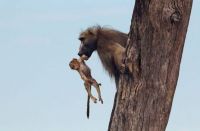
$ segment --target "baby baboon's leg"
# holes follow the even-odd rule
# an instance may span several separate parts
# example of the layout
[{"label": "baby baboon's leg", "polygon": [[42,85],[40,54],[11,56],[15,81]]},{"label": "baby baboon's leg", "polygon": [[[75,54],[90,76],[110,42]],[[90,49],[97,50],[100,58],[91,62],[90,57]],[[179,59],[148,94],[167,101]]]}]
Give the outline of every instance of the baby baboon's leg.
[{"label": "baby baboon's leg", "polygon": [[94,102],[95,103],[97,103],[97,98],[94,97],[91,93],[91,84],[85,82],[84,84],[87,92],[89,96]]},{"label": "baby baboon's leg", "polygon": [[92,87],[93,85],[96,89],[98,94],[99,102],[100,100],[103,105],[103,100],[101,96],[101,92],[99,86],[99,84],[95,81],[97,80],[93,80]]}]

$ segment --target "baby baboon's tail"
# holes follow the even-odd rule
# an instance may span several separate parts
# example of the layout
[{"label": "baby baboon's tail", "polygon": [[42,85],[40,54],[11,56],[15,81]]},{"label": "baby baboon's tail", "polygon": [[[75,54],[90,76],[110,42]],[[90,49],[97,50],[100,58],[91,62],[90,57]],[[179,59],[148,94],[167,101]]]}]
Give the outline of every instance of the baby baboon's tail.
[{"label": "baby baboon's tail", "polygon": [[87,117],[89,120],[90,107],[90,96],[88,94],[87,105]]}]

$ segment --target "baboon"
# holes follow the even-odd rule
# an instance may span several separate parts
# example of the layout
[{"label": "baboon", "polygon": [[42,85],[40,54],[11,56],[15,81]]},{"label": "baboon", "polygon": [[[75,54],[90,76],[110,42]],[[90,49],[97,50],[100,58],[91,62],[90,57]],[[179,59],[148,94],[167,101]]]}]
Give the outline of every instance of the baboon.
[{"label": "baboon", "polygon": [[89,106],[90,98],[92,99],[94,103],[97,103],[97,98],[94,97],[91,92],[91,86],[94,86],[96,88],[98,95],[99,102],[100,100],[103,105],[103,100],[101,96],[100,88],[98,87],[102,84],[98,83],[97,82],[91,75],[91,72],[89,67],[85,64],[86,63],[83,61],[88,59],[87,56],[83,55],[78,59],[76,59],[74,58],[69,64],[70,68],[74,70],[77,70],[79,73],[81,77],[84,81],[84,85],[86,90],[88,94],[87,105],[87,116],[89,119]]},{"label": "baboon", "polygon": [[119,31],[112,29],[102,27],[98,26],[93,26],[95,27],[90,27],[84,31],[80,33],[79,39],[81,42],[78,55],[80,56],[85,55],[89,58],[95,50],[96,51],[97,51],[99,57],[104,67],[108,72],[110,76],[115,78],[116,86],[117,87],[118,87],[118,83],[121,67],[124,67],[122,60],[124,55],[125,50],[128,37],[128,35]]}]

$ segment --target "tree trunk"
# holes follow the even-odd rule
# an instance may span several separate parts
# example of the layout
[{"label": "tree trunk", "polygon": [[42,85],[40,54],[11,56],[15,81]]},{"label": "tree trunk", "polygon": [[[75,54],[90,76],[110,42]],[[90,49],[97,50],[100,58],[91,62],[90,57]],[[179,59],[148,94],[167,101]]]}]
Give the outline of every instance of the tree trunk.
[{"label": "tree trunk", "polygon": [[111,131],[165,131],[168,122],[169,116],[171,110],[172,102],[178,78],[180,65],[185,38],[189,21],[192,4],[192,0],[136,0],[135,6],[132,18],[131,25],[126,53],[125,64],[132,73],[120,75],[118,92],[117,90],[113,109],[108,130]]}]

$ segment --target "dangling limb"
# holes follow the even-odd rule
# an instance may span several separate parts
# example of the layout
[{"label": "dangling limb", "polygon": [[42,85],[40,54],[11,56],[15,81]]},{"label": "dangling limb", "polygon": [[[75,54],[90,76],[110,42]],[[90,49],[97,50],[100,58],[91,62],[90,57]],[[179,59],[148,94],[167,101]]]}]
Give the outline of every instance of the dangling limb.
[{"label": "dangling limb", "polygon": [[97,98],[94,97],[91,93],[91,84],[85,82],[84,84],[87,92],[89,96],[93,101],[95,103],[97,103]]},{"label": "dangling limb", "polygon": [[100,100],[103,105],[103,100],[101,96],[101,92],[99,86],[100,85],[102,84],[97,83],[96,80],[93,80],[92,87],[93,85],[96,89],[98,94],[99,102]]}]

